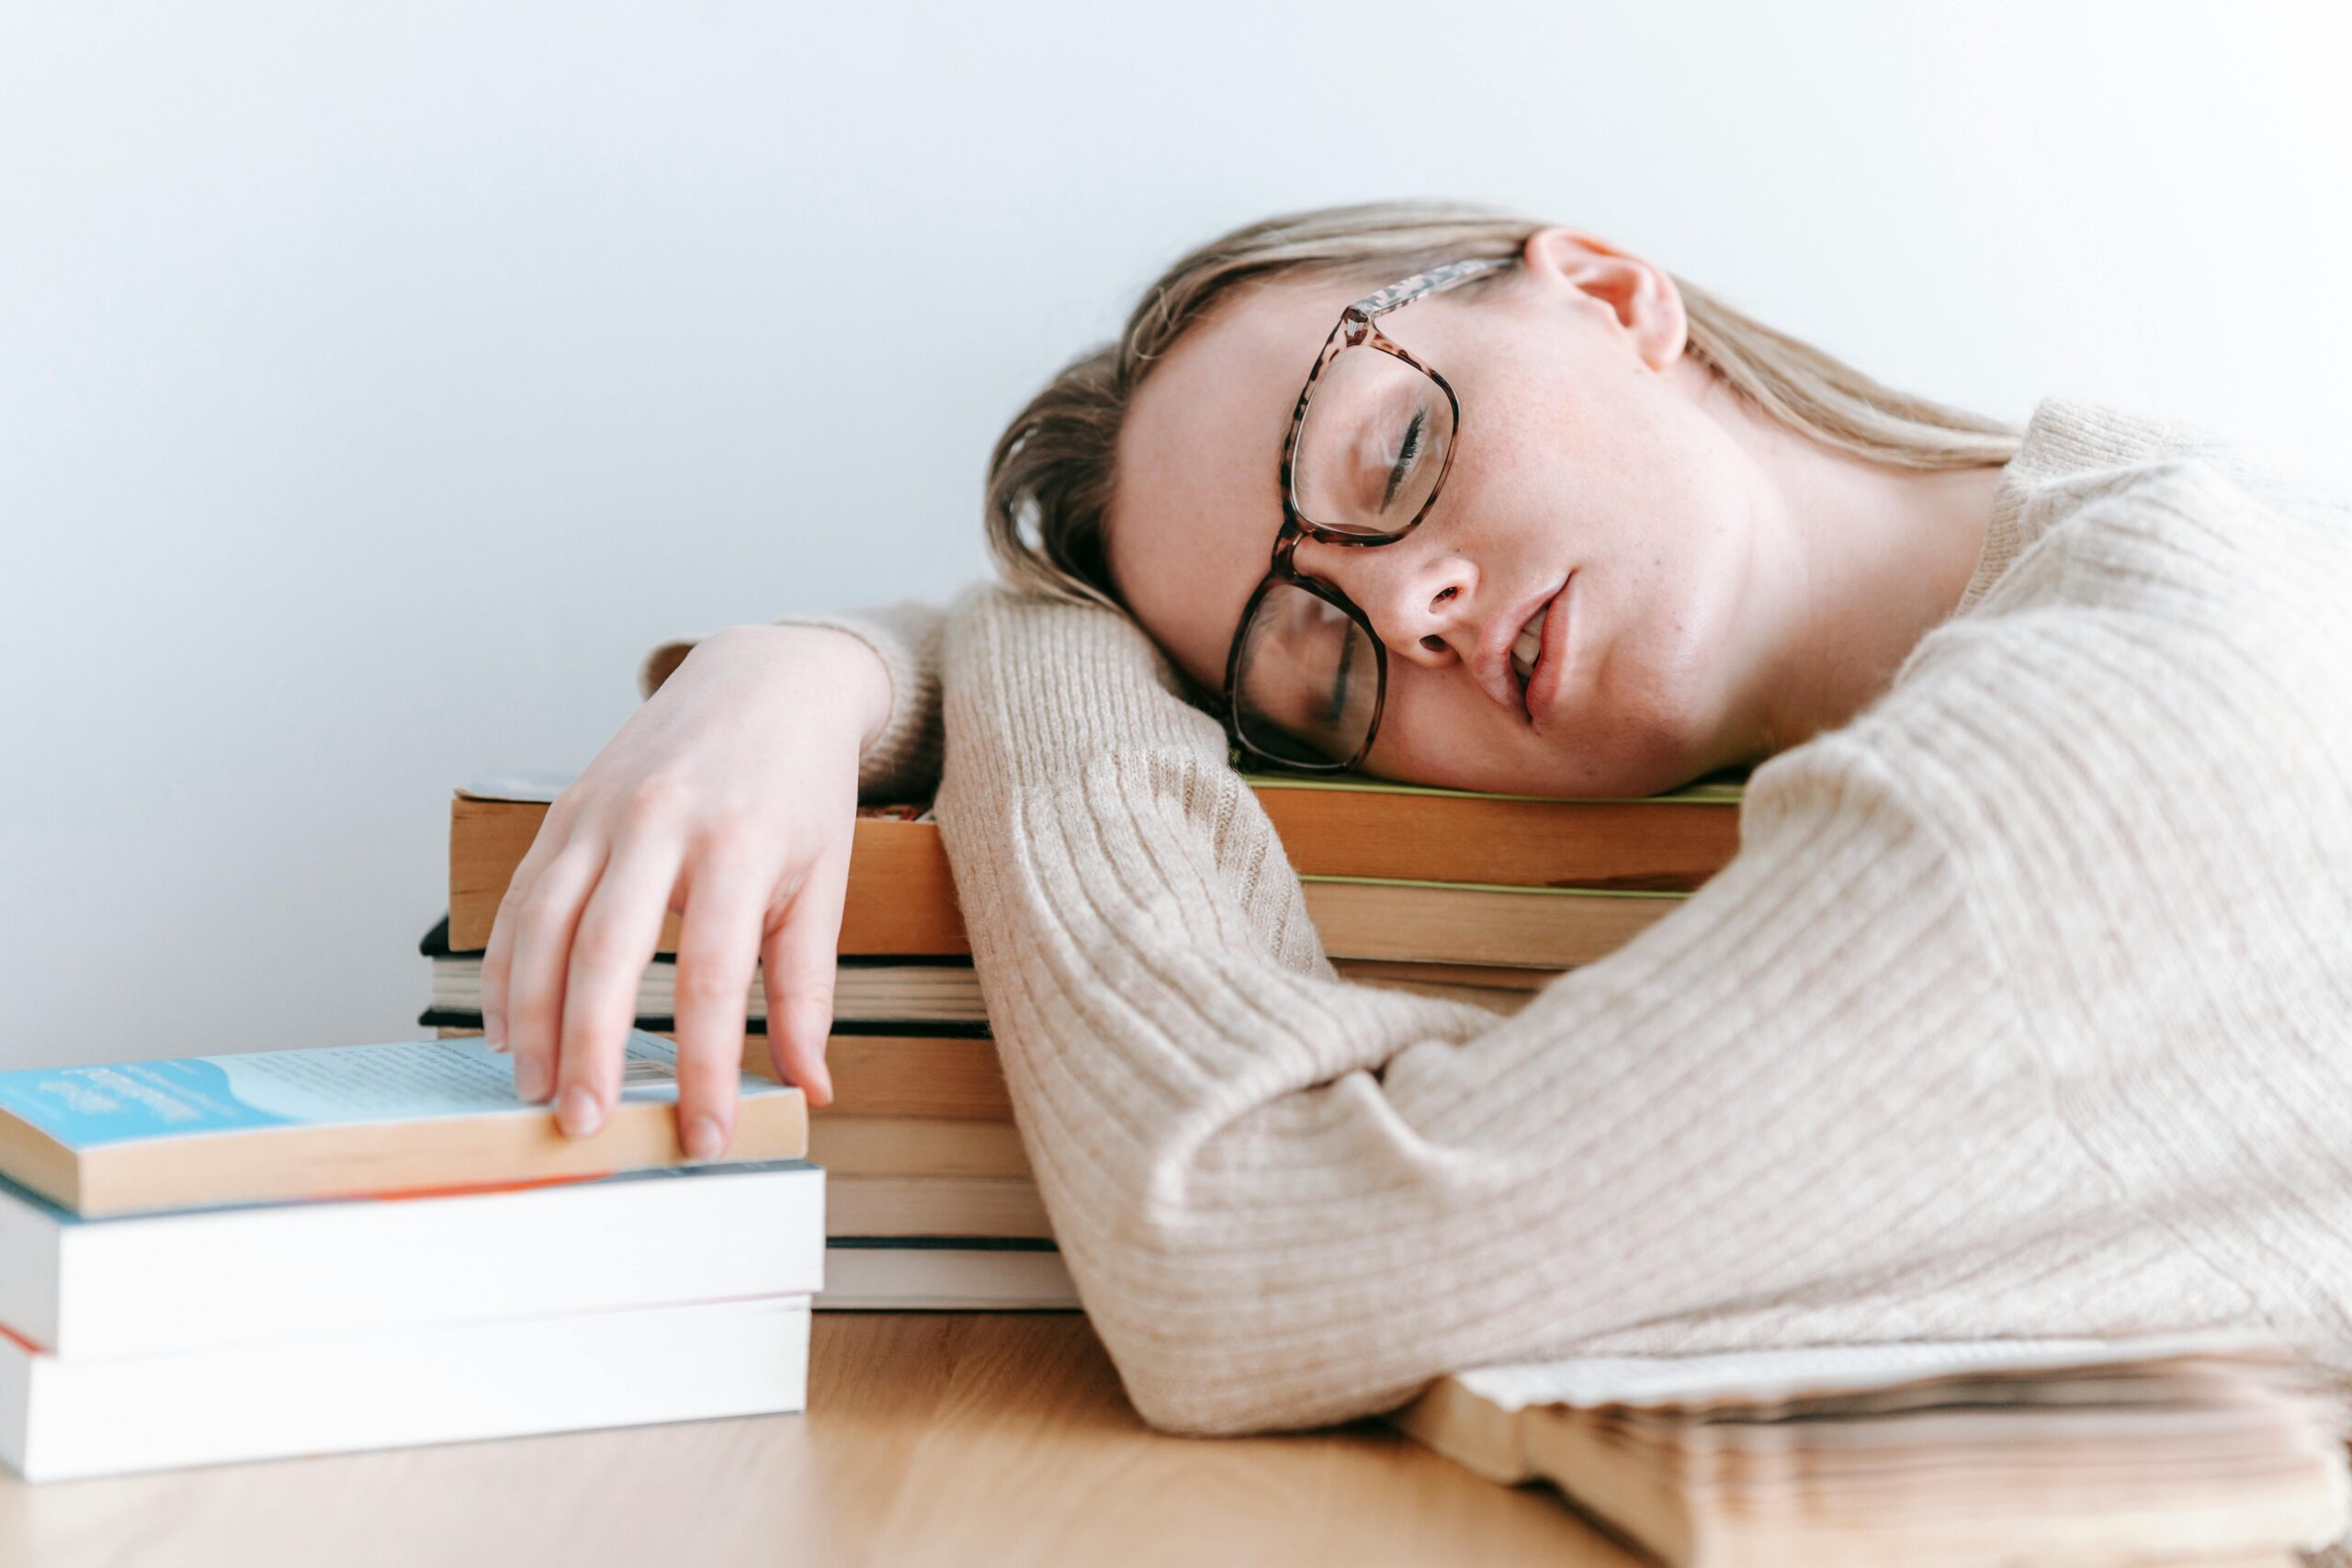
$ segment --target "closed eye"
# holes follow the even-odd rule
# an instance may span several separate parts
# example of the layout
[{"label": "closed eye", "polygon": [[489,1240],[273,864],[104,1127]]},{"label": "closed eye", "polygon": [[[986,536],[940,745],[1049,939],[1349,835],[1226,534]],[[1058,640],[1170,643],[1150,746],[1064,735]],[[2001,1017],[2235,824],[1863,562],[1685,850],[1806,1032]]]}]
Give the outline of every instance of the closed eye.
[{"label": "closed eye", "polygon": [[1404,486],[1415,460],[1420,453],[1429,412],[1424,408],[1417,412],[1408,427],[1396,463],[1390,475],[1380,510],[1385,513]]},{"label": "closed eye", "polygon": [[1347,711],[1349,680],[1358,639],[1353,634],[1343,637],[1340,662],[1333,682],[1333,700],[1326,723],[1337,725]]}]

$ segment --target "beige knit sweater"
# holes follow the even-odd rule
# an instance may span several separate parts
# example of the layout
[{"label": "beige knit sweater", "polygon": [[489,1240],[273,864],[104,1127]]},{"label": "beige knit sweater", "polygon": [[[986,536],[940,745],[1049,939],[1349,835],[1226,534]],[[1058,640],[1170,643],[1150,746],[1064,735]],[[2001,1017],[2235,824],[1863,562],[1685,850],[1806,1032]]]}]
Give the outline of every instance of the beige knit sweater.
[{"label": "beige knit sweater", "polygon": [[[1887,694],[1851,722],[1758,766],[1743,803],[1738,855],[1676,912],[1610,958],[1557,978],[1516,1017],[1337,980],[1268,819],[1229,768],[1219,724],[1178,699],[1170,668],[1138,630],[1116,615],[973,588],[948,612],[918,605],[805,620],[857,632],[891,665],[897,702],[863,778],[869,797],[925,793],[944,736],[938,809],[1023,1138],[1082,1298],[1139,1412],[1159,1427],[1204,1434],[1296,1427],[1390,1408],[1447,1370],[1573,1354],[2208,1327],[2265,1327],[2310,1350],[2352,1388],[2352,513],[2249,471],[2211,439],[2074,400],[2044,400],[2000,487],[1984,557],[1955,614],[1921,641]],[[647,689],[691,646],[682,639],[647,660]]]}]

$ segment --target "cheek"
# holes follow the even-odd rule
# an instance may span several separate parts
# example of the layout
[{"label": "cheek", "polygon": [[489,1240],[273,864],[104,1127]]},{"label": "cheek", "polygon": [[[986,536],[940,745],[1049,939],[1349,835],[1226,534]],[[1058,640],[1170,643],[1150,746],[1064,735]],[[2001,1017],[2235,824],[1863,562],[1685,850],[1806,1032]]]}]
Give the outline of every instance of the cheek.
[{"label": "cheek", "polygon": [[[1541,735],[1519,723],[1472,685],[1459,669],[1433,671],[1393,664],[1379,734],[1363,767],[1378,777],[1443,787],[1564,797],[1638,796],[1679,786],[1702,771],[1719,666],[1709,655],[1715,633],[1685,604],[1659,615],[1674,628],[1661,637],[1594,626],[1600,668],[1595,680],[1574,690],[1555,732]],[[1642,611],[1611,602],[1607,616]]]},{"label": "cheek", "polygon": [[1712,525],[1684,536],[1677,548],[1657,546],[1633,554],[1611,581],[1596,569],[1579,592],[1579,669],[1570,683],[1575,704],[1564,725],[1581,761],[1605,780],[1608,793],[1642,794],[1677,786],[1700,771],[1737,684],[1735,669],[1747,573],[1734,532]]},{"label": "cheek", "polygon": [[1363,768],[1377,776],[1406,782],[1464,789],[1493,789],[1502,770],[1523,764],[1531,736],[1519,730],[1490,699],[1468,686],[1460,671],[1430,671],[1392,660],[1379,730]]},{"label": "cheek", "polygon": [[1712,684],[1719,684],[1750,579],[1752,543],[1742,494],[1729,471],[1692,459],[1670,478],[1660,476],[1648,513],[1627,530],[1592,584],[1608,592],[1595,594],[1598,628],[1608,633],[1600,672],[1627,702],[1645,694],[1659,708],[1686,707]]}]

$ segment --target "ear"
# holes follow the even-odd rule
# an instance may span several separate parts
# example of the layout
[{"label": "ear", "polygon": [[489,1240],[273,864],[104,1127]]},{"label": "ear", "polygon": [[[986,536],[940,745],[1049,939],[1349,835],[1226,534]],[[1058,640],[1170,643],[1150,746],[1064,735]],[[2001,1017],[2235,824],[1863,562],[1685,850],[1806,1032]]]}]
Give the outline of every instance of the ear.
[{"label": "ear", "polygon": [[1679,288],[1665,269],[1591,234],[1555,225],[1535,231],[1525,241],[1521,253],[1525,274],[1543,284],[1566,284],[1584,296],[1608,306],[1619,325],[1629,334],[1637,355],[1653,369],[1664,370],[1681,355],[1688,338],[1688,320]]}]

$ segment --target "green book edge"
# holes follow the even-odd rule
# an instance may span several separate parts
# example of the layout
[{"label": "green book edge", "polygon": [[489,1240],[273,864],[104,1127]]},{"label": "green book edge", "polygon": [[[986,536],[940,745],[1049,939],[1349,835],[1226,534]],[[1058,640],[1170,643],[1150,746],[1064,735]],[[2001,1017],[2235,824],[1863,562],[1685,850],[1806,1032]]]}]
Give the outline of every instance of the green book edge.
[{"label": "green book edge", "polygon": [[1566,805],[1590,804],[1678,804],[1739,805],[1748,770],[1740,768],[1724,770],[1675,790],[1647,796],[1560,797],[1467,790],[1407,784],[1352,773],[1319,775],[1265,773],[1240,767],[1236,761],[1237,771],[1252,789],[1290,789],[1440,796]]},{"label": "green book edge", "polygon": [[1303,884],[1340,884],[1571,897],[1683,899],[1690,897],[1689,890],[1607,888],[1499,884],[1320,874],[1296,874]]}]

